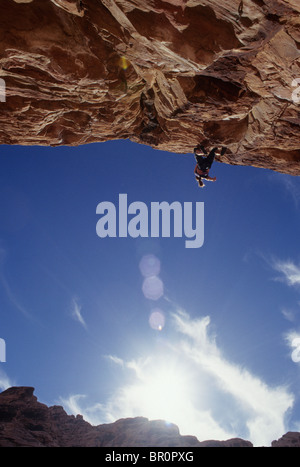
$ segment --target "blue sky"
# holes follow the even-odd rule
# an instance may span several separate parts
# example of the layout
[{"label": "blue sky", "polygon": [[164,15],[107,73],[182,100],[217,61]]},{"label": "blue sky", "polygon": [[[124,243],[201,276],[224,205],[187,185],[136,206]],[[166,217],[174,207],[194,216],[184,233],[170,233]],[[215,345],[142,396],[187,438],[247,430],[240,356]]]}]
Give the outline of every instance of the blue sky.
[{"label": "blue sky", "polygon": [[[226,439],[235,436],[250,440],[256,445],[268,445],[289,430],[300,430],[299,378],[300,296],[299,214],[300,188],[299,178],[250,167],[231,166],[215,162],[210,173],[218,178],[216,183],[208,183],[204,189],[198,188],[193,173],[195,162],[192,154],[171,154],[126,141],[112,141],[75,148],[25,147],[2,146],[0,157],[0,311],[0,337],[5,341],[6,361],[0,363],[0,388],[4,389],[12,384],[34,386],[37,398],[48,405],[61,404],[68,413],[81,413],[90,422],[96,424],[111,422],[122,417],[142,415],[151,419],[161,418],[177,424],[182,434],[192,434],[200,439]],[[142,200],[148,207],[154,201],[204,202],[204,245],[196,249],[185,248],[184,238],[99,238],[96,233],[96,206],[103,201],[110,201],[117,206],[119,193],[128,194],[128,203]],[[155,300],[144,294],[146,280],[145,265],[154,268],[154,278],[161,288],[160,297]]]}]

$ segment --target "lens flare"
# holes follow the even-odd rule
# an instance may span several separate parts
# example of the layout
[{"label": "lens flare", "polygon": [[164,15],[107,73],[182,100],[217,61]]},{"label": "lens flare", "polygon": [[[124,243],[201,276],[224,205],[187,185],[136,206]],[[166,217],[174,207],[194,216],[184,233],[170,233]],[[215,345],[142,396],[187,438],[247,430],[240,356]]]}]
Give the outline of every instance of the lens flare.
[{"label": "lens flare", "polygon": [[153,309],[151,313],[149,319],[149,323],[152,329],[160,331],[164,328],[165,324],[165,317],[163,312],[159,309]]},{"label": "lens flare", "polygon": [[144,255],[141,260],[139,265],[141,273],[144,277],[155,276],[159,275],[160,271],[160,261],[156,256],[152,254],[147,254],[149,255]]},{"label": "lens flare", "polygon": [[163,296],[164,289],[163,284],[163,283],[159,277],[155,276],[149,276],[151,277],[146,277],[143,283],[142,288],[144,296],[148,299],[153,300],[157,300]]}]

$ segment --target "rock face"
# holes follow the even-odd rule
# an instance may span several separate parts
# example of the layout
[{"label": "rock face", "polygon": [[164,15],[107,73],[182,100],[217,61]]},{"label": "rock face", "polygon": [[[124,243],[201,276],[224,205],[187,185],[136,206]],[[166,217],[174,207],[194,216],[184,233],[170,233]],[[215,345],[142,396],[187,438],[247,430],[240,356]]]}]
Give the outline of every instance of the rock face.
[{"label": "rock face", "polygon": [[284,435],[278,440],[272,442],[272,447],[300,447],[300,433],[298,432],[289,432]]},{"label": "rock face", "polygon": [[5,98],[0,93],[0,143],[24,145],[78,145],[115,139],[127,139],[169,152],[190,153],[197,142],[204,142],[208,145],[227,145],[229,149],[222,161],[226,163],[261,167],[295,175],[300,175],[300,16],[300,0],[166,0],[2,0],[2,12],[0,20],[0,75],[2,92],[6,86]]},{"label": "rock face", "polygon": [[209,447],[252,447],[251,443],[238,438],[225,441],[209,441],[199,442],[195,436],[181,436],[177,427],[172,424],[166,424],[163,420],[151,421],[142,417],[118,420],[114,423],[94,426],[83,420],[81,415],[74,416],[67,415],[63,408],[59,406],[48,407],[44,404],[40,403],[33,394],[35,388],[29,387],[12,387],[0,393],[0,447],[124,447]]},{"label": "rock face", "polygon": [[[121,419],[113,423],[94,426],[85,421],[81,415],[68,415],[61,406],[48,406],[39,402],[34,394],[34,387],[11,387],[0,394],[0,447],[196,447],[253,447],[251,442],[238,438],[222,441],[214,440],[200,441],[194,436],[184,436],[180,435],[178,428],[175,424],[167,424],[161,420],[150,421],[143,417]],[[288,432],[280,439],[272,442],[272,447],[300,447],[300,432]]]}]

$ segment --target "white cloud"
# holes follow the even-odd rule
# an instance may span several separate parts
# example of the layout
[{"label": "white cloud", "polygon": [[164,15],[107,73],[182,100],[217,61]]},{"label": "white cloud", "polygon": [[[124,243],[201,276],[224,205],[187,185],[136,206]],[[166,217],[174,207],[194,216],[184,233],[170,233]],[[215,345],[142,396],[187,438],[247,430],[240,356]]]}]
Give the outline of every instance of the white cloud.
[{"label": "white cloud", "polygon": [[193,341],[188,346],[186,352],[188,351],[191,358],[201,367],[211,374],[218,384],[222,391],[231,395],[236,402],[240,404],[248,414],[244,421],[249,430],[249,437],[252,442],[257,445],[267,444],[278,436],[284,434],[284,417],[287,410],[292,407],[293,401],[292,395],[287,392],[286,388],[282,387],[272,388],[257,377],[253,375],[247,370],[235,364],[229,362],[223,357],[214,340],[210,339],[208,335],[208,329],[209,319],[190,320],[188,316],[177,316],[176,319],[179,330],[188,336],[192,337]]},{"label": "white cloud", "polygon": [[295,321],[296,313],[295,311],[286,309],[287,308],[283,308],[281,311],[281,312],[285,319],[286,319],[291,322]]},{"label": "white cloud", "polygon": [[[171,340],[165,341],[149,355],[128,361],[113,356],[109,359],[122,368],[120,385],[113,392],[111,397],[103,404],[94,406],[97,416],[98,424],[112,422],[120,418],[142,416],[152,419],[163,419],[178,425],[181,434],[195,435],[199,440],[216,439],[222,440],[237,437],[247,439],[257,446],[269,446],[272,440],[279,438],[286,432],[284,421],[286,414],[293,404],[293,397],[284,386],[271,387],[244,368],[227,360],[216,342],[216,337],[209,334],[210,318],[206,317],[191,319],[185,312],[179,311],[170,316],[177,336]],[[81,413],[87,409],[80,411],[78,396],[73,396],[73,412]],[[88,408],[89,417],[93,412],[92,408]]]},{"label": "white cloud", "polygon": [[10,302],[17,310],[23,314],[26,318],[31,319],[32,317],[28,311],[25,308],[19,301],[15,294],[14,294],[10,285],[7,280],[3,271],[5,261],[7,256],[7,252],[6,251],[1,245],[1,238],[0,240],[0,283],[5,291],[7,297]]},{"label": "white cloud", "polygon": [[281,273],[283,277],[281,278],[290,286],[299,286],[300,284],[300,266],[297,266],[293,261],[289,260],[282,261],[277,259],[273,261],[273,265],[272,265],[275,270]]},{"label": "white cloud", "polygon": [[123,359],[120,358],[112,355],[108,355],[107,358],[113,362],[123,367],[124,366],[124,362]]},{"label": "white cloud", "polygon": [[86,323],[81,313],[81,307],[78,303],[78,299],[74,298],[72,300],[72,305],[71,314],[73,318],[77,321],[86,329],[87,327]]},{"label": "white cloud", "polygon": [[4,371],[0,369],[0,390],[3,391],[14,385],[11,380]]},{"label": "white cloud", "polygon": [[104,407],[99,403],[83,408],[82,404],[78,402],[87,397],[84,395],[78,394],[76,395],[72,395],[67,398],[60,398],[60,402],[64,407],[66,411],[75,415],[79,414],[83,416],[84,420],[88,421],[90,424],[95,425],[99,424],[99,420],[103,415]]},{"label": "white cloud", "polygon": [[12,305],[27,318],[30,319],[32,318],[30,314],[25,308],[19,301],[13,292],[4,275],[0,270],[0,281],[6,293],[7,297]]},{"label": "white cloud", "polygon": [[293,362],[298,363],[300,362],[300,333],[294,330],[292,330],[285,334],[285,337],[286,341],[291,351],[291,358]]},{"label": "white cloud", "polygon": [[[298,288],[300,284],[300,266],[296,265],[294,261],[288,260],[283,261],[277,260],[273,261],[273,268],[282,274],[283,277],[281,277],[288,286]],[[292,361],[296,363],[300,362],[300,335],[296,330],[291,330],[284,335],[285,340],[288,346],[291,350],[291,357]],[[281,312],[285,318],[292,322],[296,322],[296,312],[290,310],[283,309]]]},{"label": "white cloud", "polygon": [[269,177],[270,181],[275,183],[279,186],[282,187],[286,194],[291,197],[296,208],[298,209],[299,205],[300,195],[300,187],[299,180],[295,177],[286,174],[272,173]]}]

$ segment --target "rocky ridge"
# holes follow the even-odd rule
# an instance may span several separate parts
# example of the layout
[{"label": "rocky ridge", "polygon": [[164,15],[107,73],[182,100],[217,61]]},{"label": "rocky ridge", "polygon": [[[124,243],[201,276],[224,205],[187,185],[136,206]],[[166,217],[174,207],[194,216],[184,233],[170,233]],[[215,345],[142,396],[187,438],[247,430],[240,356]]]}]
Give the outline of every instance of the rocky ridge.
[{"label": "rocky ridge", "polygon": [[0,103],[0,144],[17,145],[79,145],[116,139],[127,139],[169,152],[187,154],[200,141],[210,145],[228,145],[228,151],[222,159],[224,163],[261,167],[294,175],[300,175],[300,4],[297,0],[140,0],[2,0],[2,13],[0,19],[0,77],[7,93]]},{"label": "rocky ridge", "polygon": [[[0,447],[196,447],[253,447],[251,442],[238,438],[223,441],[213,440],[200,441],[194,436],[184,436],[180,435],[178,428],[175,424],[167,424],[161,420],[150,421],[142,417],[121,419],[113,423],[94,426],[85,421],[81,415],[68,415],[61,406],[48,406],[39,402],[34,394],[34,387],[11,387],[0,393]],[[273,442],[271,446],[295,446],[300,447],[300,433],[288,433],[280,439]]]}]

